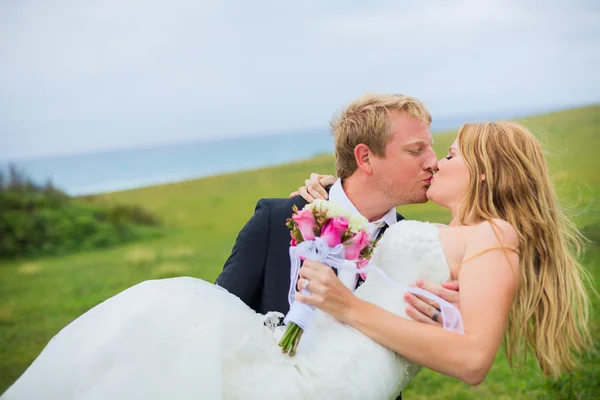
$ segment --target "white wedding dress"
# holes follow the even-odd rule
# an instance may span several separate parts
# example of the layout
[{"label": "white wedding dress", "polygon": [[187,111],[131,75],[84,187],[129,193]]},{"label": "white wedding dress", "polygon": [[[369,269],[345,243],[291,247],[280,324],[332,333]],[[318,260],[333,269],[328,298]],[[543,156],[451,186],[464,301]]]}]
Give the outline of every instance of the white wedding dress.
[{"label": "white wedding dress", "polygon": [[[218,287],[198,279],[182,277],[140,283],[94,307],[58,333],[21,377],[2,395],[1,400],[61,399],[103,400],[112,399],[246,399],[394,399],[419,371],[418,366],[373,341],[356,330],[319,311],[311,328],[304,334],[296,355],[292,358],[281,353],[275,332],[263,324],[265,316],[254,312],[235,296]],[[397,282],[407,284],[423,279],[439,283],[451,278],[440,241],[438,228],[431,224],[413,221],[402,221],[389,228],[380,242],[371,261]],[[365,283],[355,291],[357,296],[406,318],[404,292],[372,271]]]}]

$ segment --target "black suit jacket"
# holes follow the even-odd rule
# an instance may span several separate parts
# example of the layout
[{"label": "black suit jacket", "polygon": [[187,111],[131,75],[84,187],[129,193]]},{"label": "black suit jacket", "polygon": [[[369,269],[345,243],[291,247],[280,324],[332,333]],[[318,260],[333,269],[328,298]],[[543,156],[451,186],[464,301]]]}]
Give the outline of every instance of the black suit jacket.
[{"label": "black suit jacket", "polygon": [[[291,237],[290,232],[286,225],[286,220],[292,216],[294,204],[300,209],[308,203],[300,196],[287,199],[262,199],[257,203],[254,214],[238,235],[233,250],[216,282],[220,286],[237,296],[249,306],[256,311],[263,314],[269,311],[277,311],[285,314],[289,311],[288,295],[290,280],[290,265],[289,250]],[[404,219],[401,215],[397,214],[397,221]]]}]

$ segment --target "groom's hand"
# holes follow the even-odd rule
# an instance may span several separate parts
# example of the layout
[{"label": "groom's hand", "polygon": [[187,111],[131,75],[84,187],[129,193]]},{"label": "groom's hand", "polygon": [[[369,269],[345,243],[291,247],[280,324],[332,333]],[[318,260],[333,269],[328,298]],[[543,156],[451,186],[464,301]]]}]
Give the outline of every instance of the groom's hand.
[{"label": "groom's hand", "polygon": [[[407,308],[407,314],[415,320],[424,323],[438,325],[442,324],[443,320],[438,303],[417,295],[407,292],[404,297],[405,301],[409,304]],[[441,285],[434,284],[426,281],[417,281],[416,286],[433,294],[451,303],[459,308],[458,299],[459,301],[459,288],[458,281],[445,282]]]}]

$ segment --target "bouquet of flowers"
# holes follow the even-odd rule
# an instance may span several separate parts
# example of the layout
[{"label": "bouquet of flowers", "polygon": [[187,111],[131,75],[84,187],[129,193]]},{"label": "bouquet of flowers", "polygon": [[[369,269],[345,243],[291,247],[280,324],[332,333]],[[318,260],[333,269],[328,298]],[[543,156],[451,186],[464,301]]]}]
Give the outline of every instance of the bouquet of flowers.
[{"label": "bouquet of flowers", "polygon": [[[295,206],[293,216],[287,220],[287,225],[291,232],[290,254],[291,264],[291,280],[289,294],[290,310],[284,319],[287,328],[279,343],[283,353],[294,356],[303,332],[310,323],[316,311],[314,307],[298,302],[294,302],[294,296],[296,288],[301,260],[308,259],[314,260],[338,269],[346,260],[355,261],[358,267],[364,267],[370,258],[377,241],[371,242],[368,232],[368,221],[362,216],[349,213],[336,203],[322,200],[317,200],[306,205],[301,211]],[[302,293],[311,294],[307,289],[302,289]]]}]

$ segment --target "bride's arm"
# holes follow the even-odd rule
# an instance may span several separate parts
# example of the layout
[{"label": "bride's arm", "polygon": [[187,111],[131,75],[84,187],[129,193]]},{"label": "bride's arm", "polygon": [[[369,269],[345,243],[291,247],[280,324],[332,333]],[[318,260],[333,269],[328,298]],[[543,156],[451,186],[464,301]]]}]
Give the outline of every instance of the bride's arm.
[{"label": "bride's arm", "polygon": [[[459,273],[460,297],[459,302],[465,331],[464,335],[446,331],[434,326],[404,319],[377,306],[342,292],[340,288],[329,291],[325,289],[311,299],[299,294],[301,301],[314,305],[345,323],[351,325],[372,339],[415,362],[435,371],[457,378],[474,385],[481,383],[489,371],[500,346],[507,322],[511,305],[518,286],[518,256],[513,252],[494,250],[483,254],[464,264]],[[507,222],[499,221],[500,235],[503,243],[499,243],[489,223],[485,223],[473,229],[467,240],[465,259],[482,251],[498,245],[518,248],[518,239],[515,230]],[[309,273],[307,278],[311,280],[311,292],[321,291],[321,285],[314,283]]]}]

